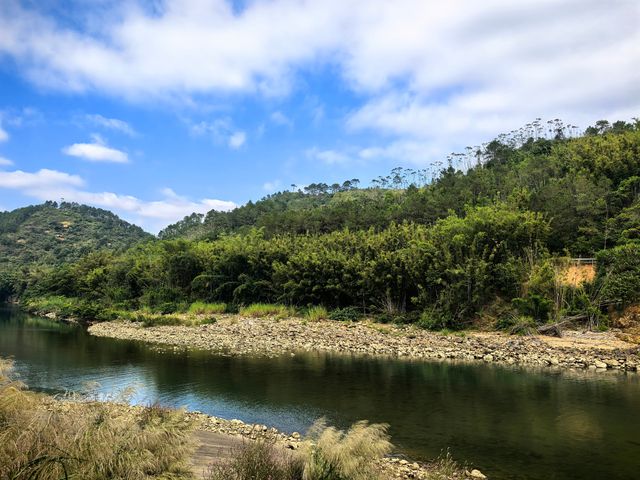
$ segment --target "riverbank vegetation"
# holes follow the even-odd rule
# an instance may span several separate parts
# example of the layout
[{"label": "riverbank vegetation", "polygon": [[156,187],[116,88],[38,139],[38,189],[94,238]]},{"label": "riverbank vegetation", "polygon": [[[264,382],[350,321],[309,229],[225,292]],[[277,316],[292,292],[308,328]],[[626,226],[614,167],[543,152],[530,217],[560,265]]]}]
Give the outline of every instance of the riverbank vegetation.
[{"label": "riverbank vegetation", "polygon": [[328,426],[323,422],[317,422],[310,429],[306,439],[297,451],[292,452],[272,443],[262,441],[245,444],[235,452],[233,460],[229,463],[213,466],[209,474],[209,480],[248,480],[261,479],[284,480],[375,480],[381,478],[378,463],[383,457],[391,452],[392,445],[387,434],[385,425],[359,422],[350,427],[346,432]]},{"label": "riverbank vegetation", "polygon": [[0,358],[0,478],[15,480],[50,480],[69,479],[100,480],[114,478],[125,480],[171,479],[192,478],[192,473],[187,462],[191,453],[190,424],[183,412],[154,407],[144,408],[137,414],[113,404],[96,401],[60,404],[47,396],[28,391],[25,387],[11,378],[11,363]]},{"label": "riverbank vegetation", "polygon": [[[381,321],[410,322],[431,329],[459,329],[478,323],[519,333],[569,319],[603,327],[609,313],[639,301],[640,249],[640,123],[600,122],[580,136],[557,120],[544,125],[538,120],[522,129],[450,158],[435,171],[395,169],[390,176],[376,179],[369,188],[359,188],[357,179],[337,185],[313,184],[301,190],[277,194],[227,213],[211,212],[205,217],[194,215],[160,233],[163,240],[145,241],[121,253],[108,249],[91,253],[74,262],[24,275],[19,282],[3,282],[4,290],[20,297],[28,307],[53,297],[77,318],[110,320],[129,310],[169,315],[183,312],[210,309],[256,315],[286,316],[318,307],[326,309],[328,318],[349,319],[374,315]],[[573,283],[565,281],[568,257],[597,257],[595,278]]]},{"label": "riverbank vegetation", "polygon": [[[105,479],[138,480],[164,479],[183,480],[198,478],[192,463],[195,450],[194,429],[203,428],[201,414],[192,414],[159,406],[139,407],[81,397],[57,399],[27,390],[26,386],[15,380],[10,361],[0,358],[0,480],[101,480]],[[295,437],[295,449],[287,448],[285,442],[260,437],[246,440],[230,451],[223,451],[214,459],[205,478],[232,480],[367,480],[404,478],[405,471],[411,471],[414,478],[440,480],[464,477],[464,472],[449,456],[427,464],[401,462],[387,457],[393,448],[385,425],[357,422],[344,432],[318,421],[304,437]],[[283,437],[277,430],[265,428],[259,432]],[[229,444],[238,444],[238,437],[229,435]],[[225,423],[237,425],[237,421],[216,420],[215,424]]]}]

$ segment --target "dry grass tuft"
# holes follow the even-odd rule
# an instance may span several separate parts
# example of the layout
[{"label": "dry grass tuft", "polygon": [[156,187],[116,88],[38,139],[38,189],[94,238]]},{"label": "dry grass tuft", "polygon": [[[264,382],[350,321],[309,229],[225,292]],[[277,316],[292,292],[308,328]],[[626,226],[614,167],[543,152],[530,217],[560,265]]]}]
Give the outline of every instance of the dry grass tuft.
[{"label": "dry grass tuft", "polygon": [[365,421],[356,422],[346,433],[333,427],[327,427],[325,421],[321,420],[313,425],[308,434],[309,442],[306,447],[304,480],[371,480],[379,478],[378,470],[375,465],[376,461],[380,459],[391,451],[392,447],[387,431],[388,426],[383,424],[369,424]]},{"label": "dry grass tuft", "polygon": [[245,442],[240,448],[233,452],[233,459],[228,463],[211,466],[207,476],[207,480],[302,480],[303,476],[304,463],[300,455],[269,442],[262,440]]},{"label": "dry grass tuft", "polygon": [[137,413],[130,408],[101,402],[57,402],[49,397],[27,391],[23,385],[11,380],[12,363],[0,359],[0,477],[15,480],[52,480],[69,479],[96,480],[108,478],[126,480],[159,479],[185,479],[193,477],[186,461],[192,449],[190,438],[190,424],[182,412],[164,409],[157,406],[149,407]]},{"label": "dry grass tuft", "polygon": [[436,460],[430,465],[430,471],[429,480],[447,480],[458,477],[462,470],[460,466],[451,456],[449,451],[447,450]]},{"label": "dry grass tuft", "polygon": [[291,451],[278,444],[261,441],[249,441],[232,454],[232,460],[226,464],[212,465],[207,480],[374,480],[380,478],[380,469],[378,463],[391,449],[386,425],[369,424],[363,421],[355,424],[346,432],[328,426],[321,420],[313,425],[299,450]]}]

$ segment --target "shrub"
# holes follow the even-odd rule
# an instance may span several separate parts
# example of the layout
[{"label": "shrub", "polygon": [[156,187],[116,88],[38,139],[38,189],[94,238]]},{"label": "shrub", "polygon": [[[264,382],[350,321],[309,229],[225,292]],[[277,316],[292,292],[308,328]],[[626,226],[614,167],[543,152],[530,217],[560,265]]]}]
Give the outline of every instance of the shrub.
[{"label": "shrub", "polygon": [[599,252],[597,256],[596,284],[599,286],[601,299],[608,302],[618,302],[624,306],[640,301],[640,243],[631,243],[608,250]]},{"label": "shrub", "polygon": [[496,324],[497,328],[504,330],[511,334],[518,335],[531,335],[537,333],[537,323],[533,318],[526,316],[506,315],[500,318]]},{"label": "shrub", "polygon": [[214,314],[224,314],[227,310],[227,305],[224,303],[208,303],[197,301],[192,303],[188,309],[188,313],[193,314],[199,315]]},{"label": "shrub", "polygon": [[430,466],[430,473],[429,480],[449,480],[461,476],[461,467],[451,456],[448,450],[442,453]]},{"label": "shrub", "polygon": [[256,303],[239,309],[239,314],[242,316],[257,318],[270,316],[274,316],[278,318],[284,318],[292,316],[295,314],[295,310],[291,307],[283,305],[273,304]]},{"label": "shrub", "polygon": [[106,321],[110,321],[115,320],[121,317],[121,313],[119,310],[108,308],[103,308],[97,314],[94,319],[101,322]]},{"label": "shrub", "polygon": [[550,314],[553,309],[553,302],[547,298],[537,294],[531,293],[526,296],[512,299],[512,306],[521,314],[532,318],[539,322],[543,323],[549,320]]},{"label": "shrub", "polygon": [[311,321],[327,320],[330,317],[326,308],[322,306],[315,306],[308,309],[305,314],[305,318]]},{"label": "shrub", "polygon": [[53,313],[59,316],[68,317],[72,314],[74,303],[78,301],[74,298],[62,296],[44,296],[46,297],[30,298],[24,304],[25,308],[31,312],[40,313]]},{"label": "shrub", "polygon": [[113,319],[113,317],[106,308],[99,303],[94,301],[78,298],[61,296],[48,296],[28,299],[24,304],[26,309],[31,312],[38,314],[52,313],[61,318],[73,318],[85,320],[98,320]]},{"label": "shrub", "polygon": [[384,312],[377,315],[375,318],[377,322],[382,323],[409,324],[418,322],[420,317],[417,312],[406,312],[401,314],[399,313],[392,314],[390,313]]},{"label": "shrub", "polygon": [[153,307],[152,306],[152,310],[156,313],[163,314],[168,314],[175,313],[179,311],[179,305],[176,303],[170,302],[166,302]]},{"label": "shrub", "polygon": [[233,458],[229,463],[211,466],[206,479],[212,480],[303,480],[304,463],[300,456],[273,444],[262,440],[245,442],[240,448],[233,452]]},{"label": "shrub", "polygon": [[450,320],[446,315],[441,312],[437,310],[427,310],[422,313],[417,324],[419,327],[428,330],[441,330],[448,327]]},{"label": "shrub", "polygon": [[278,445],[260,440],[247,442],[234,452],[232,460],[225,464],[211,466],[207,480],[374,480],[380,478],[378,461],[391,451],[392,445],[387,434],[387,426],[380,424],[369,424],[363,421],[355,424],[346,432],[328,426],[322,420],[315,423],[309,431],[300,449],[295,452],[291,452]]},{"label": "shrub", "polygon": [[345,307],[336,309],[330,312],[329,319],[339,321],[356,321],[362,318],[362,314],[360,310],[356,307]]}]

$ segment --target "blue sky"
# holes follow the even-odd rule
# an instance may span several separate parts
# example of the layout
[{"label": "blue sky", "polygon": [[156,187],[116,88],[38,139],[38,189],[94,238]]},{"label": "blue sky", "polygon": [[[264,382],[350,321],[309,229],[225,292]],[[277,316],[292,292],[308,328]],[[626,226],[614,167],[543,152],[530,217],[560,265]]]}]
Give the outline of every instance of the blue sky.
[{"label": "blue sky", "polygon": [[436,2],[425,0],[254,0],[231,2],[220,0],[112,0],[26,1],[2,0],[0,4],[0,210],[61,198],[107,208],[153,232],[191,212],[230,208],[290,186],[358,178],[365,183],[397,166],[425,168],[468,145],[476,145],[539,118],[560,118],[584,128],[600,118],[628,120],[640,114],[640,4],[635,0],[486,0],[451,0]]}]

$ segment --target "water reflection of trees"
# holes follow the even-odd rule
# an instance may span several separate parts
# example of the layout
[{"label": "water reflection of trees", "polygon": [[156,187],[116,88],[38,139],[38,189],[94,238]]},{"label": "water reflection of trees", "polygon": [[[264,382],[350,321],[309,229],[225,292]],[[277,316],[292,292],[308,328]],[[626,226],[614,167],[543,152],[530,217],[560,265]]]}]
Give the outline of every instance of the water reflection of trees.
[{"label": "water reflection of trees", "polygon": [[10,317],[1,323],[0,352],[19,351],[33,364],[51,371],[64,371],[71,375],[110,375],[123,384],[129,379],[145,382],[148,392],[156,393],[168,401],[192,402],[189,407],[202,409],[202,403],[215,398],[233,407],[250,408],[266,424],[291,424],[294,411],[296,423],[310,422],[319,414],[325,414],[341,427],[361,418],[389,423],[395,443],[413,455],[425,458],[437,455],[443,447],[449,447],[455,456],[481,465],[496,478],[501,472],[526,471],[535,463],[537,476],[544,472],[570,478],[605,478],[613,460],[617,471],[631,470],[634,456],[635,434],[640,427],[640,384],[637,376],[591,374],[587,372],[555,372],[459,363],[405,361],[324,354],[301,354],[270,359],[262,357],[224,357],[196,351],[161,352],[138,343],[90,337],[83,330],[32,318]]}]

